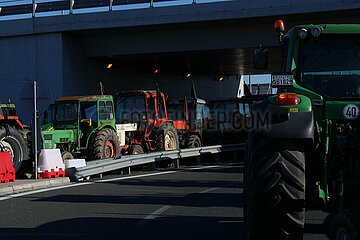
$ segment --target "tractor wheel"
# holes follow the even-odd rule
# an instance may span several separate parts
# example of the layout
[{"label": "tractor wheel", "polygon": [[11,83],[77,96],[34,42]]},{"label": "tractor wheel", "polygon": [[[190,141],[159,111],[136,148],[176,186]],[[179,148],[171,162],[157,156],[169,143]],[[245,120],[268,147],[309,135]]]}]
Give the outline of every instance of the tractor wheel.
[{"label": "tractor wheel", "polygon": [[130,150],[130,154],[132,155],[143,154],[144,152],[144,151],[141,145],[133,145]]},{"label": "tractor wheel", "polygon": [[197,135],[194,134],[190,136],[187,143],[187,148],[194,148],[201,147],[201,141],[198,135]]},{"label": "tractor wheel", "polygon": [[157,151],[167,151],[172,150],[179,149],[179,138],[176,129],[173,124],[172,124],[168,122],[164,122],[156,131],[156,135],[155,144]]},{"label": "tractor wheel", "polygon": [[304,207],[305,197],[305,159],[304,146],[298,142],[287,140],[280,140],[261,137],[256,134],[252,133],[249,140],[249,148],[248,157],[246,160],[244,178],[244,207],[248,239],[267,239],[270,235],[272,239],[302,239],[305,217],[305,211]]},{"label": "tractor wheel", "polygon": [[356,240],[360,239],[360,216],[358,211],[354,210],[343,210],[334,217],[332,225],[330,231],[330,239],[333,240]]},{"label": "tractor wheel", "polygon": [[17,176],[22,177],[27,169],[28,163],[28,149],[25,141],[24,136],[18,129],[13,126],[5,124],[0,126],[0,147],[5,151],[10,152],[14,168]]},{"label": "tractor wheel", "polygon": [[109,128],[105,128],[101,130],[93,137],[89,147],[90,149],[90,159],[97,159],[110,158],[117,157],[121,155],[120,150],[120,146],[117,135],[116,134],[114,130]]},{"label": "tractor wheel", "polygon": [[66,151],[65,150],[62,154],[62,158],[64,163],[65,163],[65,160],[73,159],[74,158],[72,154],[70,152]]}]

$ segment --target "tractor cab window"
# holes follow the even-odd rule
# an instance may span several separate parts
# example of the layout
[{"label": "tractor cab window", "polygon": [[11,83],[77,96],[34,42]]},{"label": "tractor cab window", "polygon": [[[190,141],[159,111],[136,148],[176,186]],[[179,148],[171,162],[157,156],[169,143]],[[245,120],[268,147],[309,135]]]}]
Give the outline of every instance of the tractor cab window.
[{"label": "tractor cab window", "polygon": [[43,124],[52,123],[54,121],[55,115],[54,117],[55,113],[55,105],[51,104],[49,108],[44,112],[43,117]]},{"label": "tractor cab window", "polygon": [[113,120],[114,118],[112,103],[111,101],[99,101],[99,119],[102,120]]},{"label": "tractor cab window", "polygon": [[144,96],[127,96],[125,97],[121,97],[117,99],[116,108],[116,120],[120,122],[121,123],[133,123],[145,120],[146,118],[145,109],[145,105]]},{"label": "tractor cab window", "polygon": [[233,113],[238,111],[237,110],[236,103],[232,102],[220,102],[214,104],[214,110],[213,108],[214,114],[214,119],[219,122],[230,122],[232,117]]},{"label": "tractor cab window", "polygon": [[184,115],[185,110],[184,107],[184,103],[169,103],[167,107],[168,114],[168,118],[174,120],[181,120],[185,119],[185,113]]},{"label": "tractor cab window", "polygon": [[309,37],[301,42],[299,62],[299,84],[313,90],[318,93],[331,98],[343,98],[360,97],[360,35],[324,35],[316,39]]},{"label": "tractor cab window", "polygon": [[97,102],[93,101],[95,102],[81,102],[80,106],[81,112],[81,119],[90,119],[94,122],[96,122],[98,121],[97,108]]},{"label": "tractor cab window", "polygon": [[166,118],[165,111],[165,102],[163,97],[161,96],[159,97],[158,110],[158,115],[159,119],[161,119]]},{"label": "tractor cab window", "polygon": [[78,103],[74,102],[76,103],[60,103],[56,105],[56,109],[55,118],[56,121],[74,121],[77,119],[77,115]]},{"label": "tractor cab window", "polygon": [[148,109],[149,119],[156,119],[156,114],[155,103],[155,99],[151,97],[150,97],[148,98],[147,99]]},{"label": "tractor cab window", "polygon": [[205,105],[203,105],[203,119],[207,119],[210,120],[211,118],[210,110],[209,106]]},{"label": "tractor cab window", "polygon": [[249,104],[247,103],[239,103],[239,111],[241,115],[245,115],[246,117],[250,117],[250,113]]}]

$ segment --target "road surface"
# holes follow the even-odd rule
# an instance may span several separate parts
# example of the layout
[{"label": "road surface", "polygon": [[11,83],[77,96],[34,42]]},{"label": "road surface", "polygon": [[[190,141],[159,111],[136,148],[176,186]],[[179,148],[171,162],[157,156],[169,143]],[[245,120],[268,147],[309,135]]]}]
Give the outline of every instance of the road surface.
[{"label": "road surface", "polygon": [[[43,190],[32,193],[19,194],[14,197],[6,197],[0,198],[0,239],[108,239],[112,238],[121,239],[245,239],[244,224],[242,205],[242,174],[243,168],[241,164],[228,164],[221,166],[201,166],[172,170],[136,172],[131,176],[117,175],[106,175],[104,179],[88,182],[78,183],[52,190]],[[306,240],[312,239],[321,240],[327,238],[321,225],[327,215],[320,212],[307,212]]]}]

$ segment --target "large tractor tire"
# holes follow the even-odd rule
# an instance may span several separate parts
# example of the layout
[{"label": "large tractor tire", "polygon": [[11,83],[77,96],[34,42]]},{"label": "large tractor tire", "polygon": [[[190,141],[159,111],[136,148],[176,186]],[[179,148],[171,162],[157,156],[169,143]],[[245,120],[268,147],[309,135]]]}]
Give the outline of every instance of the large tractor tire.
[{"label": "large tractor tire", "polygon": [[173,124],[169,123],[170,122],[165,122],[157,129],[156,130],[155,144],[157,152],[158,151],[166,151],[179,149],[179,138],[176,129]]},{"label": "large tractor tire", "polygon": [[65,160],[74,159],[73,155],[69,152],[67,151],[65,151],[61,154],[62,156],[63,163],[65,163]]},{"label": "large tractor tire", "polygon": [[10,152],[13,164],[17,177],[22,177],[27,169],[28,165],[28,150],[26,142],[23,135],[20,130],[13,126],[5,124],[6,125],[0,125],[0,147],[5,151]]},{"label": "large tractor tire", "polygon": [[334,217],[332,225],[330,229],[330,239],[333,240],[359,240],[360,238],[360,215],[358,211],[354,210],[343,210]]},{"label": "large tractor tire", "polygon": [[121,154],[120,144],[119,143],[118,138],[114,130],[110,128],[103,128],[105,129],[100,130],[92,139],[89,144],[90,153],[89,154],[89,158],[92,159],[97,159],[112,158],[120,156]]},{"label": "large tractor tire", "polygon": [[194,134],[190,136],[187,142],[187,148],[194,148],[201,147],[201,141],[199,136]]},{"label": "large tractor tire", "polygon": [[130,154],[133,155],[143,154],[144,152],[144,151],[141,145],[133,145],[130,149]]},{"label": "large tractor tire", "polygon": [[262,137],[255,133],[250,133],[248,153],[244,169],[244,213],[246,224],[248,239],[275,239],[279,240],[284,239],[302,239],[303,231],[305,220],[305,211],[304,207],[305,197],[305,147],[299,142],[288,140],[271,139]]}]

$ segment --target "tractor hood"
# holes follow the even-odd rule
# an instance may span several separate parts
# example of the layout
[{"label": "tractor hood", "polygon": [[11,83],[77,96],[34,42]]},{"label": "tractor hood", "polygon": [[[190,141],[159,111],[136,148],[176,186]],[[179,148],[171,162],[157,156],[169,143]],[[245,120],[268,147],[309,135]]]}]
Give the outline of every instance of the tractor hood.
[{"label": "tractor hood", "polygon": [[56,143],[65,143],[74,142],[75,136],[75,134],[73,130],[51,130],[47,131],[42,131],[41,133],[43,144],[43,148],[47,149],[51,149],[56,148]]}]

